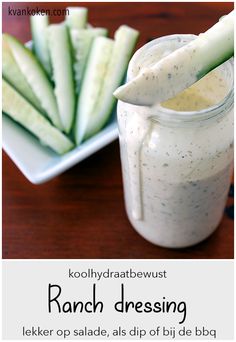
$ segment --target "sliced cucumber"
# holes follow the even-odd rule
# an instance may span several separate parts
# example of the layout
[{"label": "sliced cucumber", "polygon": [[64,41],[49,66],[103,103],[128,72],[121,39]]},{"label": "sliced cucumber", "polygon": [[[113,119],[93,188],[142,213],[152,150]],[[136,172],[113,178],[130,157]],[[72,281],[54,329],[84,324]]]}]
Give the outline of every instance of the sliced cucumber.
[{"label": "sliced cucumber", "polygon": [[36,15],[30,17],[31,27],[32,36],[33,40],[33,49],[37,57],[43,66],[45,70],[49,77],[51,76],[52,71],[49,52],[47,39],[46,28],[47,28],[49,24],[49,20],[47,15],[40,14],[36,14]]},{"label": "sliced cucumber", "polygon": [[6,40],[6,38],[5,34],[3,34],[2,39],[2,74],[5,79],[22,95],[41,112],[45,112],[44,111],[38,99],[35,95],[26,79],[19,68],[17,63],[16,62],[9,46]]},{"label": "sliced cucumber", "polygon": [[84,7],[67,7],[66,23],[70,29],[81,29],[86,27],[87,23],[88,9]]},{"label": "sliced cucumber", "polygon": [[73,48],[74,56],[74,72],[76,85],[76,89],[77,93],[79,92],[86,65],[89,53],[92,43],[94,39],[95,38],[99,36],[107,36],[108,32],[108,30],[104,28],[96,28],[92,29],[81,29],[79,30],[75,29],[71,29],[70,32],[71,40]]},{"label": "sliced cucumber", "polygon": [[114,106],[115,100],[113,93],[115,89],[119,86],[124,78],[125,73],[130,59],[136,44],[139,34],[140,33],[136,30],[127,26],[123,25],[116,31],[115,36],[115,41],[111,56],[99,96],[93,109],[91,112],[91,117],[86,131],[85,138],[89,138],[100,130],[106,123],[110,117]]},{"label": "sliced cucumber", "polygon": [[234,13],[232,12],[224,17],[216,24],[204,33],[199,35],[196,39],[171,53],[152,66],[144,69],[135,77],[129,82],[115,91],[114,95],[123,101],[137,105],[153,105],[167,100],[173,97],[197,81],[209,72],[233,56],[234,46]]},{"label": "sliced cucumber", "polygon": [[58,153],[63,154],[71,149],[73,146],[72,142],[62,133],[58,129],[51,125],[49,121],[44,117],[23,97],[8,83],[4,80],[2,80],[2,96],[3,100],[2,105],[2,110],[12,118],[23,126],[41,140],[43,144],[48,146]]},{"label": "sliced cucumber", "polygon": [[55,96],[53,91],[53,87],[47,77],[45,72],[40,64],[32,52],[28,49],[14,37],[8,34],[5,34],[5,38],[20,69],[39,101],[40,101],[41,105],[46,112],[48,116],[53,123],[57,128],[62,129],[62,126],[59,115]]},{"label": "sliced cucumber", "polygon": [[83,139],[87,129],[89,121],[95,105],[101,91],[102,84],[104,79],[114,43],[114,41],[108,38],[104,37],[96,37],[91,49],[84,78],[82,85],[78,103],[77,110],[75,126],[75,135],[76,143],[79,144],[81,143]]},{"label": "sliced cucumber", "polygon": [[47,28],[48,34],[49,49],[50,53],[53,70],[53,77],[55,84],[55,93],[57,101],[59,113],[63,127],[64,131],[67,133],[69,133],[71,129],[74,117],[75,105],[75,94],[73,74],[73,66],[71,48],[70,40],[68,31],[66,26],[63,22],[62,24],[55,24],[51,25]]}]

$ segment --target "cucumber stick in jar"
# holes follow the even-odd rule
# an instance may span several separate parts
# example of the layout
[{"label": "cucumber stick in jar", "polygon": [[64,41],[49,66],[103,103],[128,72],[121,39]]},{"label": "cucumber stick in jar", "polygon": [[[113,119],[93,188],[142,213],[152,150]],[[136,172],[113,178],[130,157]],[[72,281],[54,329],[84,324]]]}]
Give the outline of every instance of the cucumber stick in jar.
[{"label": "cucumber stick in jar", "polygon": [[97,37],[94,41],[92,46],[87,65],[84,78],[82,85],[77,107],[76,119],[75,124],[75,135],[76,143],[80,144],[84,138],[89,123],[92,118],[92,114],[95,107],[96,102],[100,95],[103,82],[106,72],[107,68],[112,52],[114,41],[111,39],[104,37]]},{"label": "cucumber stick in jar", "polygon": [[6,80],[23,96],[36,108],[41,112],[43,113],[44,111],[40,103],[40,102],[32,90],[32,89],[24,76],[21,71],[16,62],[9,46],[5,38],[5,34],[3,34],[2,39],[2,75],[4,78]]},{"label": "cucumber stick in jar", "polygon": [[78,94],[80,89],[80,88],[89,54],[92,44],[93,40],[97,37],[102,36],[107,36],[108,30],[104,28],[93,28],[89,29],[70,29],[70,35],[73,49],[74,59],[74,64],[73,66],[74,70],[74,74],[76,85],[76,90]]},{"label": "cucumber stick in jar", "polygon": [[59,130],[55,127],[43,116],[23,97],[8,83],[3,79],[2,82],[2,109],[4,113],[5,113],[32,133],[40,140],[43,145],[46,145],[53,149],[56,153],[63,154],[70,150],[73,146],[72,142]]},{"label": "cucumber stick in jar", "polygon": [[44,68],[49,77],[51,77],[52,70],[51,65],[49,51],[47,39],[47,34],[46,30],[49,24],[48,16],[46,15],[41,14],[37,14],[35,15],[30,17],[31,29],[33,41],[33,50]]},{"label": "cucumber stick in jar", "polygon": [[61,121],[63,126],[63,130],[68,134],[71,130],[74,118],[75,104],[75,94],[73,74],[73,65],[69,33],[65,24],[64,23],[60,24],[52,24],[47,28],[49,47],[53,71],[53,78],[55,85],[55,93],[57,101],[58,109]]},{"label": "cucumber stick in jar", "polygon": [[124,78],[127,67],[130,59],[133,52],[139,35],[138,31],[123,24],[115,33],[115,40],[114,45],[103,82],[102,83],[101,91],[99,95],[92,111],[91,112],[91,118],[88,126],[86,130],[85,138],[89,138],[100,130],[106,123],[109,119],[113,109],[115,102],[115,98],[113,95],[114,90],[119,86]]},{"label": "cucumber stick in jar", "polygon": [[7,43],[10,48],[16,62],[18,66],[31,88],[37,98],[40,102],[42,107],[45,111],[52,122],[57,128],[62,129],[62,124],[58,112],[57,104],[52,85],[50,81],[49,81],[45,72],[41,65],[36,58],[33,53],[14,37],[8,34],[4,34]]},{"label": "cucumber stick in jar", "polygon": [[150,67],[143,68],[136,77],[126,84],[117,89],[114,94],[117,98],[125,102],[137,105],[144,105],[151,106],[162,102],[174,97],[179,93],[196,82],[209,72],[233,56],[234,48],[234,11],[224,17],[210,29],[196,37],[196,39],[171,53]]}]

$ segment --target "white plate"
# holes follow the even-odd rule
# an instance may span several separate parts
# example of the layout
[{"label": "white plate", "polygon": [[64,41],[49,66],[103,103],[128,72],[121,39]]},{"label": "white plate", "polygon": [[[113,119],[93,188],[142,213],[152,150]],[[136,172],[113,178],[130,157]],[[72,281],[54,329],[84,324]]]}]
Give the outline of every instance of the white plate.
[{"label": "white plate", "polygon": [[[49,148],[41,145],[41,143],[29,132],[5,115],[3,115],[2,124],[2,145],[4,150],[29,181],[35,184],[41,184],[57,176],[88,157],[113,141],[118,137],[118,132],[116,118],[116,112],[114,111],[110,121],[103,130],[79,146],[62,156],[59,156]],[[32,40],[24,44],[31,49],[32,45]]]},{"label": "white plate", "polygon": [[[5,151],[29,181],[35,184],[40,184],[45,182],[60,174],[104,147],[113,141],[118,137],[118,131],[116,117],[116,111],[114,111],[111,119],[104,129],[84,143],[62,156],[59,156],[46,146],[42,146],[40,142],[31,134],[4,114],[3,113],[2,126],[2,144]],[[32,41],[30,41],[25,44],[28,48],[32,48]]]},{"label": "white plate", "polygon": [[110,123],[100,132],[90,139],[74,149],[62,156],[59,156],[47,147],[41,145],[37,139],[23,128],[4,114],[3,115],[2,126],[3,148],[17,166],[30,182],[37,184],[45,182],[60,174],[71,167],[94,153],[115,140],[118,136],[117,124],[115,115]]}]

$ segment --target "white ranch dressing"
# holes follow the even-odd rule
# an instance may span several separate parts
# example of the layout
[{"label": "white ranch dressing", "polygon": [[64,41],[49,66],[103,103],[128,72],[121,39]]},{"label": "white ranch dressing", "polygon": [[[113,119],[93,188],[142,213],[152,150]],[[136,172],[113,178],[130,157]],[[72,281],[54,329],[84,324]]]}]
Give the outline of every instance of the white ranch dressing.
[{"label": "white ranch dressing", "polygon": [[[164,246],[175,247],[182,247],[196,243],[210,234],[216,227],[221,217],[228,189],[232,160],[232,115],[227,115],[226,119],[218,120],[214,126],[207,129],[208,123],[204,123],[202,127],[196,131],[200,140],[207,139],[208,130],[211,134],[208,142],[212,147],[202,145],[202,140],[197,147],[190,143],[194,138],[194,130],[189,130],[185,127],[176,129],[173,125],[167,126],[155,122],[149,118],[164,109],[184,112],[204,110],[222,101],[229,91],[229,86],[220,69],[212,72],[174,98],[154,107],[134,106],[120,101],[118,107],[118,117],[120,133],[121,154],[127,213],[131,222],[141,235],[153,242]],[[183,39],[156,45],[152,45],[150,49],[143,54],[142,49],[137,52],[130,63],[128,77],[134,77],[143,68],[154,63],[179,45],[186,43],[185,38],[190,39],[189,35]],[[216,197],[205,197],[205,190],[216,188]],[[203,216],[200,214],[201,204],[204,200],[208,208]],[[225,140],[222,145],[218,140],[222,131],[224,131]],[[191,223],[193,230],[188,226],[192,220],[196,222]],[[212,216],[213,211],[216,211],[217,215]],[[220,147],[218,153],[216,146]],[[208,156],[203,155],[206,151]]]}]

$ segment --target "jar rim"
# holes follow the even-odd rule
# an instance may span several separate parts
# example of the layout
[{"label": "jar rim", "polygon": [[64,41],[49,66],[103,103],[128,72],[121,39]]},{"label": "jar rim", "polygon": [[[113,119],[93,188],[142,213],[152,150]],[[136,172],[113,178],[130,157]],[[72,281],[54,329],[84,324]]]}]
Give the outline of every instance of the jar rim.
[{"label": "jar rim", "polygon": [[[149,118],[155,121],[160,121],[160,119],[164,121],[179,122],[185,122],[200,121],[207,120],[228,111],[232,108],[233,104],[234,94],[234,85],[233,78],[232,76],[232,81],[229,86],[229,90],[224,98],[220,101],[214,105],[200,110],[194,111],[178,111],[164,107],[160,104],[157,104],[151,107],[147,107],[152,111],[158,111],[158,114],[154,113],[149,116]],[[139,58],[145,54],[145,51],[159,43],[173,40],[175,41],[180,39],[178,38],[182,38],[187,41],[191,41],[198,36],[191,34],[174,34],[172,35],[168,35],[161,37],[155,39],[146,44],[142,47],[136,52],[131,60],[130,65],[128,72],[128,78],[133,77],[132,72],[133,74],[132,66]],[[232,58],[222,64],[231,70],[233,76],[233,56]]]}]

